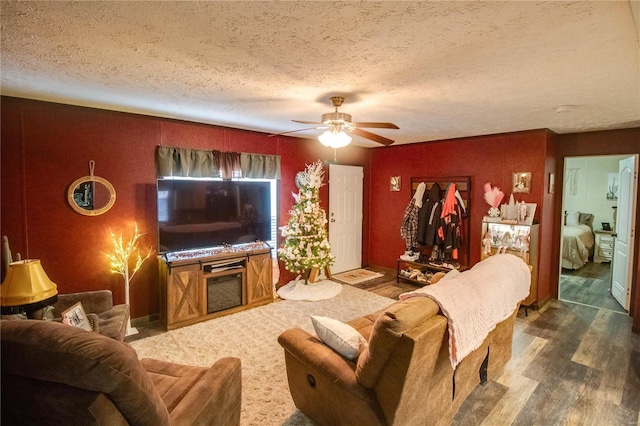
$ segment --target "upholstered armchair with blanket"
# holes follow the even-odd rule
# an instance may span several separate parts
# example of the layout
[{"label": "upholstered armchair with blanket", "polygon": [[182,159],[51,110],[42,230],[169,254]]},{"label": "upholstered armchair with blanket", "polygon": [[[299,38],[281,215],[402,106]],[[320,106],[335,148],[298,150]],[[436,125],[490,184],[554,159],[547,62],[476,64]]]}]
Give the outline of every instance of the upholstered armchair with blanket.
[{"label": "upholstered armchair with blanket", "polygon": [[[448,425],[466,398],[478,384],[498,376],[510,358],[514,325],[520,302],[529,294],[530,270],[522,260],[512,255],[495,255],[454,278],[455,273],[435,284],[403,295],[387,308],[350,321],[347,327],[334,327],[339,336],[332,341],[319,332],[314,320],[318,337],[299,328],[288,329],[277,340],[283,348],[290,391],[295,405],[318,425]],[[352,352],[344,351],[345,342],[354,342],[353,348],[357,349],[357,339],[352,339],[353,332],[367,344],[360,343],[360,352],[351,357]]]},{"label": "upholstered armchair with blanket", "polygon": [[123,304],[113,306],[113,299],[111,290],[97,290],[84,292],[64,294],[58,294],[58,301],[53,305],[54,309],[53,314],[55,318],[61,318],[63,312],[78,302],[81,302],[84,310],[92,324],[94,331],[119,341],[123,341],[125,337],[130,314],[130,306]]},{"label": "upholstered armchair with blanket", "polygon": [[8,425],[56,424],[63,425],[238,425],[240,421],[241,399],[241,371],[240,360],[236,358],[222,358],[209,368],[180,365],[152,359],[138,360],[136,353],[129,345],[96,333],[53,321],[24,320],[20,321],[0,321],[2,383],[1,388],[1,423]]}]

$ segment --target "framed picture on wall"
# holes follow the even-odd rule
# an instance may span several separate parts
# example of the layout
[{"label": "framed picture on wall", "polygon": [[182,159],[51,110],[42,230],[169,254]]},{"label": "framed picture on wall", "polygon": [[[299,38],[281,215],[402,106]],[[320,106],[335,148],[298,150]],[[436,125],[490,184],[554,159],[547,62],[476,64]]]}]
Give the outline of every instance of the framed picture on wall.
[{"label": "framed picture on wall", "polygon": [[518,172],[512,174],[512,193],[531,193],[531,172]]}]

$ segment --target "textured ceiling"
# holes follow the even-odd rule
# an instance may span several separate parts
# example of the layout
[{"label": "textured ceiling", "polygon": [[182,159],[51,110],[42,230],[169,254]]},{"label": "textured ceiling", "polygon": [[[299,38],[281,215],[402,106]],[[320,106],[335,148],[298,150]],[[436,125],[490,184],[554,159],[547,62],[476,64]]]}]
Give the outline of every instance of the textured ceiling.
[{"label": "textured ceiling", "polygon": [[[319,120],[322,113],[333,112],[328,98],[336,93],[347,97],[341,111],[352,114],[354,121],[388,121],[397,124],[401,130],[374,130],[379,134],[406,143],[542,128],[564,133],[640,126],[640,56],[638,2],[518,2],[296,2],[186,2],[116,1],[78,2],[1,2],[1,93],[7,95],[160,116],[273,133],[290,131],[307,127],[290,120]],[[379,146],[355,136],[354,143],[363,146]],[[555,112],[559,105],[575,105],[571,111]],[[319,134],[317,130],[293,135],[309,137]]]}]

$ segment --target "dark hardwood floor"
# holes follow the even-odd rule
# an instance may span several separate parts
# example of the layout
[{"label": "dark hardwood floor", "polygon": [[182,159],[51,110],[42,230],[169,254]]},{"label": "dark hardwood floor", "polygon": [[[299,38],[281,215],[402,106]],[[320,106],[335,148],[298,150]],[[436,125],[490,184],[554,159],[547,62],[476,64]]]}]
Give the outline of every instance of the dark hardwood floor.
[{"label": "dark hardwood floor", "polygon": [[515,327],[512,358],[499,378],[475,389],[461,408],[455,420],[456,425],[482,424],[487,425],[635,425],[639,423],[640,397],[640,336],[631,333],[631,317],[607,310],[554,300],[538,311],[530,311],[527,317],[519,315]]},{"label": "dark hardwood floor", "polygon": [[559,299],[563,301],[583,304],[626,314],[627,312],[610,293],[609,289],[611,280],[610,275],[610,263],[596,263],[590,262],[578,270],[562,269],[559,286]]},{"label": "dark hardwood floor", "polygon": [[[557,300],[553,300],[538,310],[520,311],[515,324],[512,357],[501,376],[474,390],[462,406],[452,423],[457,426],[480,425],[494,426],[511,425],[618,425],[623,426],[640,425],[640,336],[631,332],[632,318],[608,308],[602,308]],[[404,281],[396,282],[395,270],[370,267],[385,276],[354,286],[394,299],[404,292],[413,290],[419,287]],[[593,274],[591,286],[602,277],[602,272],[586,269],[580,274]],[[162,331],[152,325],[151,334]],[[141,338],[147,333],[146,327],[141,327]]]}]

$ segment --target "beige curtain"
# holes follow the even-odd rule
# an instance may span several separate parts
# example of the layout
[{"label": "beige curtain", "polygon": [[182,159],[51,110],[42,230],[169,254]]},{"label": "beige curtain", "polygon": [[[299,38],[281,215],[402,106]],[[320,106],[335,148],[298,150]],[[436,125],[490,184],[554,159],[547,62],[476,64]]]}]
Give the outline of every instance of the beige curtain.
[{"label": "beige curtain", "polygon": [[280,156],[229,152],[211,151],[161,146],[158,147],[156,163],[157,171],[157,176],[162,177],[172,176],[189,177],[221,177],[225,179],[251,178],[280,179]]}]

